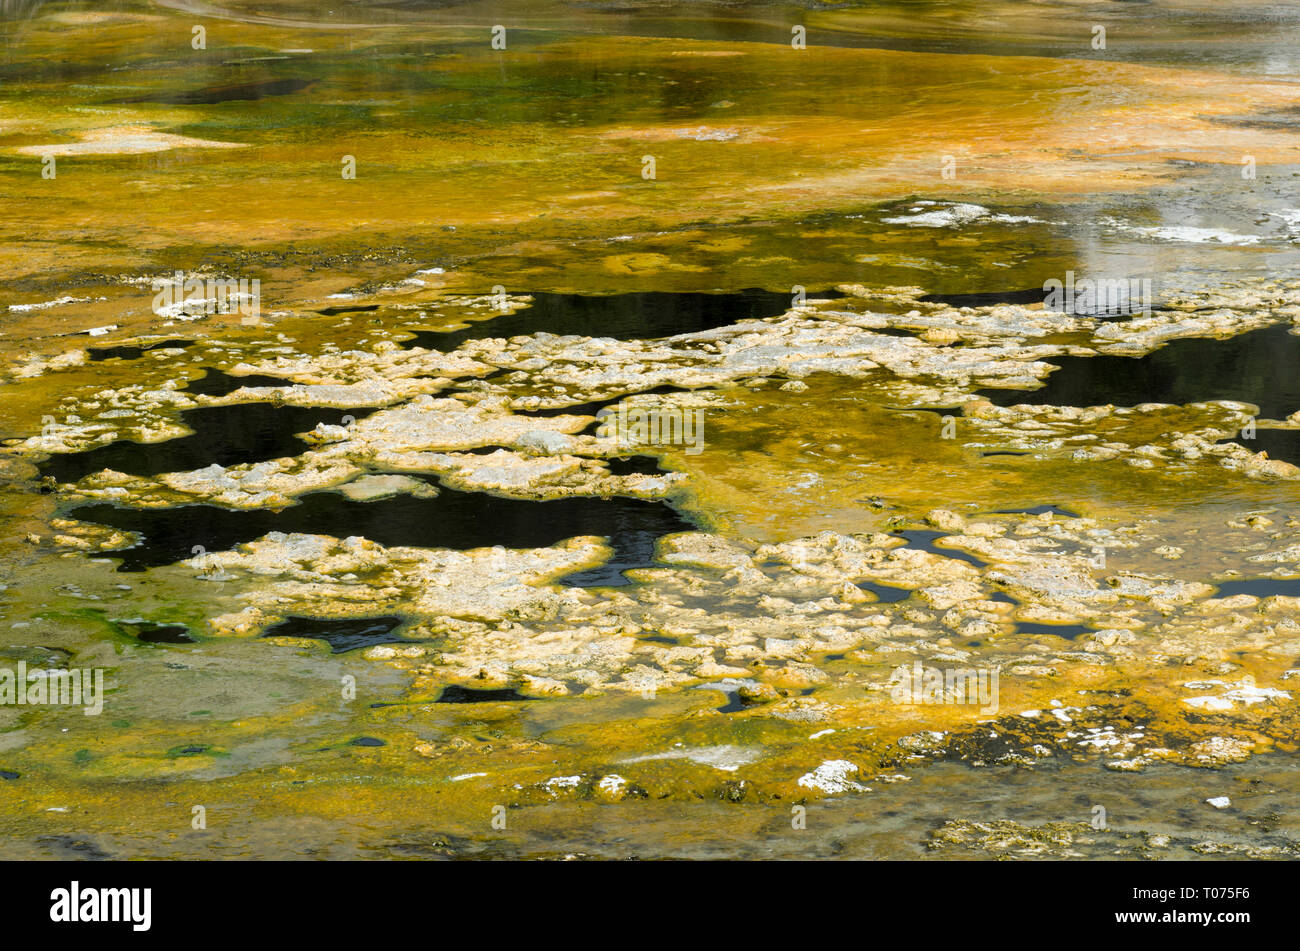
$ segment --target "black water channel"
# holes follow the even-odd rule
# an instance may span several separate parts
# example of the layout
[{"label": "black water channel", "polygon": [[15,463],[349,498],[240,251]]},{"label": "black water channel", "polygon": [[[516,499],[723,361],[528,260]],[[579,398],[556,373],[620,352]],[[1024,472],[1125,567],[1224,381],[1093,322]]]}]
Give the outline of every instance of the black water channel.
[{"label": "black water channel", "polygon": [[[1277,325],[1237,335],[1228,339],[1192,338],[1175,340],[1142,357],[1100,355],[1087,357],[1063,356],[1046,361],[1058,367],[1047,378],[1045,385],[1035,390],[983,389],[977,394],[1002,407],[1019,404],[1085,407],[1107,405],[1129,407],[1145,403],[1185,404],[1215,400],[1230,400],[1256,404],[1261,418],[1281,420],[1300,408],[1300,337],[1289,332],[1289,325]],[[1253,437],[1232,439],[1254,452],[1264,451],[1272,458],[1300,465],[1300,431],[1257,428]]]},{"label": "black water channel", "polygon": [[[214,505],[194,504],[161,509],[144,509],[99,503],[75,506],[69,515],[142,535],[138,545],[108,554],[121,558],[120,571],[136,571],[189,558],[196,545],[209,552],[222,551],[274,531],[365,537],[383,545],[463,549],[496,546],[515,548],[547,547],[570,537],[590,535],[607,538],[615,553],[609,563],[569,575],[563,582],[577,586],[622,585],[624,569],[652,565],[655,541],[664,534],[694,529],[666,503],[619,497],[529,501],[443,488],[435,498],[396,497],[361,502],[330,491],[306,494],[298,503],[282,509],[233,510]],[[190,409],[180,415],[194,434],[150,444],[122,440],[84,452],[52,455],[39,465],[41,475],[67,484],[106,468],[143,477],[201,469],[212,465],[233,466],[299,455],[307,445],[294,434],[312,431],[318,423],[339,424],[347,414],[359,419],[375,411],[371,408],[330,409],[257,402]],[[235,377],[214,370],[190,385],[193,392],[229,391],[240,385],[276,385],[283,382],[270,377]],[[658,472],[653,458],[629,454],[630,458],[609,462],[615,473]]]},{"label": "black water channel", "polygon": [[105,468],[145,478],[163,473],[192,471],[213,465],[230,466],[255,463],[301,454],[308,446],[294,434],[309,432],[320,423],[339,425],[347,414],[359,419],[373,412],[374,408],[335,409],[312,407],[278,406],[271,403],[259,402],[190,409],[180,413],[182,422],[193,430],[193,434],[146,445],[124,439],[80,453],[53,454],[38,466],[41,475],[62,483],[74,483]]},{"label": "black water channel", "polygon": [[[533,335],[539,332],[623,340],[660,338],[709,330],[752,319],[782,316],[792,305],[791,293],[747,289],[730,293],[639,292],[601,296],[536,292],[529,292],[533,302],[526,308],[473,323],[462,329],[445,332],[420,330],[404,346],[449,351],[472,339]],[[827,290],[806,293],[807,298],[842,298],[840,291]]]},{"label": "black water channel", "polygon": [[984,389],[978,393],[997,405],[1099,406],[1109,404],[1127,407],[1145,403],[1185,404],[1213,400],[1233,400],[1256,404],[1262,418],[1281,419],[1300,408],[1300,337],[1289,333],[1289,325],[1275,325],[1225,339],[1191,338],[1174,340],[1143,357],[1101,355],[1055,357],[1046,361],[1058,367],[1048,377],[1044,386],[1033,390]]},{"label": "black water channel", "polygon": [[443,488],[435,499],[402,495],[362,503],[333,492],[312,493],[285,510],[233,510],[210,505],[187,505],[163,509],[140,509],[101,503],[75,506],[68,516],[141,534],[140,544],[104,554],[121,559],[120,571],[137,571],[190,558],[195,545],[209,552],[227,550],[272,532],[323,534],[338,537],[361,536],[386,546],[467,549],[496,546],[515,548],[547,547],[567,538],[589,535],[606,537],[614,553],[608,563],[561,578],[563,583],[582,587],[626,584],[622,570],[652,565],[655,541],[666,534],[695,529],[666,503],[619,497],[524,501]]},{"label": "black water channel", "polygon": [[384,644],[414,642],[391,633],[403,622],[399,616],[335,619],[322,619],[293,616],[266,629],[263,637],[291,637],[324,641],[334,654]]}]

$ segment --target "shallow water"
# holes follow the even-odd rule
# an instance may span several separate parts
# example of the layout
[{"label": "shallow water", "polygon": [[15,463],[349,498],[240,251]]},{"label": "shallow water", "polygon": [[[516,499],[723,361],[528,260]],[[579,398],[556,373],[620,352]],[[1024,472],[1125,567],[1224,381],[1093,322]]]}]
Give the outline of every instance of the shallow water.
[{"label": "shallow water", "polygon": [[[102,718],[67,709],[0,709],[5,850],[14,857],[260,856],[1029,857],[1294,856],[1294,620],[1297,481],[1209,451],[1174,452],[1179,435],[1300,463],[1290,428],[1237,435],[1245,419],[1191,403],[1237,399],[1277,422],[1300,410],[1293,287],[1277,284],[1300,264],[1293,105],[1300,18],[1275,4],[1174,2],[1108,5],[1109,49],[1094,50],[1077,4],[884,3],[836,8],[535,5],[510,13],[507,51],[488,44],[498,8],[310,0],[64,4],[0,0],[0,396],[3,455],[0,629],[5,659],[104,668],[113,686]],[[550,455],[481,446],[464,454],[520,479],[529,501],[425,475],[439,495],[357,501],[316,488],[279,509],[190,504],[54,488],[104,469],[146,477],[301,456],[303,432],[375,411],[240,401],[240,387],[415,381],[438,393],[504,395],[530,427],[653,399],[703,408],[705,448],[594,445],[594,424]],[[1188,320],[1193,336],[1116,357],[1096,348],[1134,333],[1127,313],[1055,329],[1036,305],[1067,274],[1154,281],[1154,318]],[[245,558],[239,546],[280,532],[465,553],[467,567],[411,582],[404,555],[356,562],[344,547],[309,565]],[[261,314],[171,319],[151,311],[152,278],[176,272],[261,280]],[[910,663],[1002,672],[1000,706],[896,703],[888,678]],[[581,535],[607,539],[612,555],[551,585],[523,583],[514,562]],[[133,439],[139,393],[172,389],[231,402],[162,416],[194,433],[147,443]],[[981,369],[935,378],[897,355],[920,353],[942,370],[967,356],[1054,364],[1043,385],[991,385]],[[1034,412],[984,427],[978,395],[1000,406],[1175,406],[1072,423]],[[867,314],[873,320],[804,367],[787,343]],[[158,801],[234,803],[201,841]],[[105,446],[65,452],[56,439],[72,417],[117,430]],[[508,802],[521,827],[501,836],[483,821],[483,802]],[[867,337],[908,348],[846,370]],[[1278,694],[1251,704],[1224,693],[1245,679]],[[231,556],[220,574],[186,562],[197,550]],[[789,828],[794,802],[818,810],[803,838]],[[1091,806],[1106,803],[1114,833],[1088,832]],[[831,305],[793,312],[798,287]],[[1266,600],[1231,612],[1214,603],[1240,594]],[[188,46],[192,22],[208,25],[209,49]],[[791,24],[808,26],[809,49],[790,48]],[[513,313],[495,313],[495,288],[510,289]],[[356,703],[338,696],[343,676],[361,685]],[[1074,458],[1103,443],[1114,457]],[[1204,804],[1230,791],[1233,810]]]}]

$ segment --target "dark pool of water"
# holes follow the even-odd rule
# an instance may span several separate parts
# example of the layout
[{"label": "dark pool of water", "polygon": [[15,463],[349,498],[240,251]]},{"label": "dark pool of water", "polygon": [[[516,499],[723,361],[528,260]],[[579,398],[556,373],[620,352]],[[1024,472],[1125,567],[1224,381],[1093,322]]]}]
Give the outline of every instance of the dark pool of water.
[{"label": "dark pool of water", "polygon": [[[539,332],[620,339],[652,339],[702,331],[726,326],[743,320],[778,316],[789,310],[793,299],[790,293],[748,289],[732,293],[696,293],[642,292],[601,296],[532,292],[532,305],[511,314],[505,314],[449,332],[419,331],[405,346],[449,351],[472,339],[529,335]],[[844,295],[833,290],[807,292],[808,298],[838,298]]]},{"label": "dark pool of water", "polygon": [[41,477],[51,477],[60,483],[71,483],[106,468],[138,476],[151,477],[163,473],[189,471],[217,464],[224,466],[255,463],[300,454],[308,445],[293,434],[311,431],[320,423],[339,425],[346,414],[358,419],[374,412],[373,408],[338,409],[286,406],[259,402],[189,409],[180,414],[183,423],[195,431],[190,435],[150,444],[121,440],[83,452],[54,454],[38,465]]},{"label": "dark pool of water", "polygon": [[1050,624],[1030,622],[1016,622],[1015,629],[1018,634],[1050,635],[1072,640],[1083,634],[1093,633],[1092,629],[1082,625],[1074,624]]},{"label": "dark pool of water", "polygon": [[177,624],[162,624],[145,621],[114,621],[114,625],[118,630],[143,642],[155,644],[191,644],[195,642],[186,626]]},{"label": "dark pool of water", "polygon": [[1054,504],[1044,504],[1031,507],[1023,508],[996,510],[993,514],[1018,514],[1037,515],[1047,513],[1073,518],[1082,517],[1077,513]]},{"label": "dark pool of water", "polygon": [[73,507],[69,516],[142,534],[142,541],[135,547],[105,553],[122,561],[119,570],[134,571],[187,559],[196,545],[209,552],[223,551],[275,531],[364,537],[383,545],[468,549],[501,545],[511,548],[546,547],[569,537],[590,535],[607,537],[615,555],[607,564],[566,576],[561,583],[582,587],[626,584],[622,570],[652,565],[655,540],[666,534],[694,528],[665,503],[620,497],[524,501],[442,488],[437,498],[419,498],[403,495],[362,503],[333,492],[310,493],[297,504],[277,512],[268,509],[234,510],[208,505],[188,505],[163,509],[139,509],[101,503]]},{"label": "dark pool of water", "polygon": [[[626,397],[620,396],[607,399],[569,405],[558,407],[529,410],[518,409],[513,411],[517,415],[533,418],[548,418],[569,415],[596,415],[603,409],[614,405]],[[665,388],[671,390],[675,388]]]},{"label": "dark pool of water", "polygon": [[[874,334],[897,337],[916,337],[916,331],[900,327],[886,326],[879,327],[867,328],[866,332]],[[952,346],[960,346],[960,342],[952,344]]]},{"label": "dark pool of water", "polygon": [[373,312],[378,310],[380,305],[376,304],[369,305],[349,305],[331,306],[320,309],[315,312],[327,316],[334,316],[351,313]]},{"label": "dark pool of water", "polygon": [[447,685],[439,696],[437,703],[463,703],[528,701],[534,699],[523,695],[513,688],[487,689],[474,689],[462,687],[458,685]]},{"label": "dark pool of water", "polygon": [[612,475],[623,476],[636,474],[653,475],[661,474],[666,471],[659,466],[656,457],[641,455],[635,455],[625,458],[612,458],[605,460]]},{"label": "dark pool of water", "polygon": [[752,705],[745,703],[736,691],[729,691],[724,694],[728,700],[722,706],[715,708],[716,712],[725,713],[739,712],[748,709],[752,709]]},{"label": "dark pool of water", "polygon": [[1278,325],[1220,340],[1201,338],[1175,340],[1144,357],[1107,356],[1059,357],[1046,361],[1057,365],[1042,388],[1035,390],[984,389],[978,393],[998,405],[1041,405],[1096,406],[1101,405],[1132,406],[1144,403],[1183,404],[1218,399],[1256,403],[1263,418],[1280,419],[1300,408],[1300,337],[1288,332],[1289,325]]},{"label": "dark pool of water", "polygon": [[110,359],[120,359],[129,360],[138,359],[148,352],[159,349],[184,349],[194,344],[195,340],[182,338],[164,340],[134,345],[125,345],[112,347],[90,348],[88,352],[90,361],[102,361]]},{"label": "dark pool of water", "polygon": [[893,534],[903,537],[907,542],[906,546],[949,558],[965,561],[977,567],[985,567],[989,563],[974,555],[957,549],[939,547],[935,544],[936,540],[952,533],[929,530],[896,530]]},{"label": "dark pool of water", "polygon": [[1252,595],[1260,598],[1276,596],[1300,597],[1300,579],[1282,579],[1261,578],[1231,581],[1215,582],[1217,589],[1216,598],[1225,598],[1242,594]]},{"label": "dark pool of water", "polygon": [[[926,295],[917,299],[924,302],[942,303],[954,307],[985,307],[1005,304],[1026,306],[1036,304],[1045,304],[1049,295],[1042,287],[1021,290],[946,294],[939,293]],[[1081,297],[1073,301],[1072,312],[1079,315],[1087,315],[1105,319],[1125,319],[1148,308],[1151,302],[1142,300],[1136,295],[1130,297],[1130,288],[1126,285],[1119,289],[1114,300],[1101,299],[1088,306],[1088,299]]]},{"label": "dark pool of water", "polygon": [[212,104],[231,101],[255,101],[271,96],[292,94],[312,85],[317,80],[311,79],[284,78],[232,84],[225,84],[184,91],[153,93],[109,101],[116,103]]},{"label": "dark pool of water", "polygon": [[282,387],[292,385],[292,381],[265,375],[234,376],[216,369],[208,369],[205,375],[188,383],[184,388],[187,393],[215,397],[225,396],[243,387],[255,388],[260,387]]},{"label": "dark pool of water", "polygon": [[324,641],[335,654],[383,644],[412,642],[392,634],[393,630],[402,623],[402,619],[395,616],[385,616],[365,618],[323,619],[294,616],[265,629],[263,637],[291,637]]},{"label": "dark pool of water", "polygon": [[1047,293],[1040,286],[1023,290],[991,292],[948,294],[928,294],[918,298],[919,301],[939,303],[954,307],[982,307],[1003,304],[1026,305],[1044,302]]},{"label": "dark pool of water", "polygon": [[950,416],[959,417],[963,415],[964,409],[962,406],[943,407],[923,406],[910,407],[888,406],[883,407],[891,412],[902,412],[906,413],[925,412],[933,413],[942,416]]},{"label": "dark pool of water", "polygon": [[874,594],[881,603],[894,603],[904,600],[914,592],[910,589],[879,584],[873,582],[864,581],[856,583],[857,587]]}]

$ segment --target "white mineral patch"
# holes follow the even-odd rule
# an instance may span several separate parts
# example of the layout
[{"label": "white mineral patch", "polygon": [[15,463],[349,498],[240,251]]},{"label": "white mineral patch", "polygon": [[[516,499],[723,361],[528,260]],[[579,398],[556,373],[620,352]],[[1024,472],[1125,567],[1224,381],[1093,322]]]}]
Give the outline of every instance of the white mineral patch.
[{"label": "white mineral patch", "polygon": [[1002,214],[994,214],[987,208],[976,204],[962,203],[942,205],[932,201],[919,201],[909,208],[907,215],[881,219],[886,223],[925,227],[956,227],[984,219],[1001,223],[1041,223],[1039,219],[1027,216],[1014,216]]},{"label": "white mineral patch", "polygon": [[[553,614],[571,593],[539,586],[549,580],[594,565],[608,557],[609,550],[591,540],[564,548],[510,550],[499,548],[464,551],[386,547],[358,538],[346,539],[276,532],[227,552],[212,552],[184,563],[205,570],[241,571],[277,579],[254,596],[254,602],[273,612],[276,606],[300,599],[349,605],[360,600],[362,610],[373,614],[382,604],[431,616],[501,619],[507,612]],[[351,580],[366,575],[369,583]]]},{"label": "white mineral patch", "polygon": [[1291,693],[1275,688],[1261,688],[1248,683],[1243,684],[1219,695],[1204,695],[1183,699],[1184,703],[1194,708],[1214,712],[1220,712],[1232,710],[1236,704],[1247,706],[1274,700],[1291,699]]},{"label": "white mineral patch", "polygon": [[340,487],[338,491],[356,501],[368,501],[400,494],[409,494],[419,497],[432,497],[438,494],[437,488],[425,482],[405,476],[395,475],[371,475],[358,478]]},{"label": "white mineral patch", "polygon": [[651,761],[684,759],[701,765],[705,765],[722,771],[733,772],[744,766],[757,760],[761,754],[761,750],[730,745],[718,745],[716,746],[676,749],[661,753],[644,755],[622,761],[627,764]]},{"label": "white mineral patch", "polygon": [[1293,241],[1300,240],[1300,209],[1291,209],[1278,212],[1269,213],[1273,216],[1282,219],[1285,228],[1289,238]]},{"label": "white mineral patch", "polygon": [[85,156],[151,153],[181,148],[236,149],[247,147],[243,143],[208,140],[160,132],[148,126],[131,125],[93,130],[81,133],[81,142],[26,146],[10,149],[11,153],[32,156]]},{"label": "white mineral patch", "polygon": [[544,784],[547,789],[551,791],[577,788],[581,783],[582,777],[578,775],[571,776],[555,777],[546,781]]},{"label": "white mineral patch", "polygon": [[1189,226],[1162,226],[1164,227],[1132,228],[1136,232],[1162,240],[1187,243],[1213,243],[1239,245],[1247,245],[1256,244],[1261,240],[1259,236],[1241,234],[1219,229],[1193,227]]},{"label": "white mineral patch", "polygon": [[813,789],[832,794],[847,792],[870,792],[869,788],[849,778],[859,772],[859,767],[848,760],[830,760],[824,762],[811,772],[803,775],[796,781],[799,786]]},{"label": "white mineral patch", "polygon": [[7,306],[10,312],[27,312],[78,303],[85,303],[94,300],[104,301],[103,297],[98,298],[65,296],[53,300],[27,304],[12,304]]},{"label": "white mineral patch", "polygon": [[601,792],[612,797],[617,797],[622,794],[627,785],[627,780],[617,774],[609,774],[602,777],[597,784],[597,789]]}]

